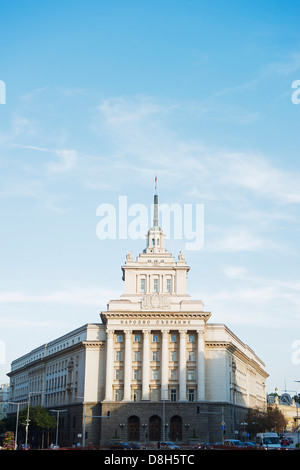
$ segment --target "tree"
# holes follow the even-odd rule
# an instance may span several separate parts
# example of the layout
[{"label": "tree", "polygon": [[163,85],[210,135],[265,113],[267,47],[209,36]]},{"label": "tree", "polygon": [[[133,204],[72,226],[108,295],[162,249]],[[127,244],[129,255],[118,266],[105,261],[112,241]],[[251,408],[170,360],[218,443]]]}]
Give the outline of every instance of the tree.
[{"label": "tree", "polygon": [[268,406],[267,411],[262,411],[258,409],[249,409],[245,418],[245,421],[248,423],[247,428],[247,432],[254,436],[255,435],[260,432],[265,432],[269,431],[280,432],[284,429],[286,425],[286,421],[281,411],[276,407]]},{"label": "tree", "polygon": [[[34,431],[41,440],[41,447],[44,448],[44,431],[47,431],[49,437],[49,431],[56,428],[56,419],[54,416],[50,415],[48,410],[39,405],[34,407],[30,406],[29,409],[29,414],[30,424],[29,428],[32,434]],[[27,414],[27,408],[24,408],[20,413],[20,422],[24,424],[26,422]]]},{"label": "tree", "polygon": [[267,410],[266,419],[266,429],[270,431],[273,430],[278,433],[285,429],[286,425],[286,420],[283,414],[279,409],[280,408],[276,407],[268,406]]}]

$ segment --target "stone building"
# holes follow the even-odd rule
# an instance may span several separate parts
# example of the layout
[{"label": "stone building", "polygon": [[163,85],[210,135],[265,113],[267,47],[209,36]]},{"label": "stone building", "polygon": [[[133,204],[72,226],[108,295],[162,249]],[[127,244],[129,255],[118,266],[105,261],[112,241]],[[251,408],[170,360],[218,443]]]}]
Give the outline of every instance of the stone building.
[{"label": "stone building", "polygon": [[186,442],[193,437],[199,441],[220,442],[226,432],[226,437],[235,437],[249,407],[266,409],[265,381],[268,376],[264,364],[251,349],[223,324],[209,323],[211,313],[205,311],[202,301],[192,299],[187,292],[187,275],[190,269],[181,251],[177,260],[164,247],[164,235],[158,221],[158,197],[155,193],[153,226],[148,231],[145,250],[134,260],[131,251],[127,254],[125,263],[122,267],[124,286],[124,292],[119,298],[108,303],[107,310],[101,313],[101,323],[87,324],[13,361],[10,373],[11,401],[27,401],[29,396],[31,404],[41,404],[49,408],[67,410],[60,414],[60,442],[69,445],[78,440],[104,445],[115,439],[134,441],[156,442],[167,439]]}]

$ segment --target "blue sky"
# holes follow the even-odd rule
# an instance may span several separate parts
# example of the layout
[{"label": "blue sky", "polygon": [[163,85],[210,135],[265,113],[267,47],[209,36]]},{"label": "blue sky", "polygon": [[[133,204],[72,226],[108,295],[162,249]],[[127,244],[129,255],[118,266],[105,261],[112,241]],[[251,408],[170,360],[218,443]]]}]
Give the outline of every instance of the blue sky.
[{"label": "blue sky", "polygon": [[[97,322],[108,301],[122,293],[121,267],[130,248],[136,257],[144,248],[145,240],[100,240],[96,235],[98,205],[106,202],[118,208],[119,196],[127,196],[128,205],[139,203],[149,206],[153,199],[154,177],[157,173],[160,203],[203,204],[205,241],[202,249],[184,252],[191,269],[189,276],[189,294],[204,302],[205,308],[213,313],[209,322],[224,323],[265,362],[268,373],[267,390],[298,389],[293,380],[300,380],[300,331],[299,214],[300,192],[299,143],[300,106],[292,103],[292,82],[300,79],[299,2],[267,1],[91,1],[14,2],[2,5],[0,39],[1,48],[0,79],[6,84],[6,104],[0,104],[0,338],[2,350],[0,383],[6,382],[11,361],[32,349],[88,322]],[[184,248],[185,240],[170,240],[165,245],[176,256]]]}]

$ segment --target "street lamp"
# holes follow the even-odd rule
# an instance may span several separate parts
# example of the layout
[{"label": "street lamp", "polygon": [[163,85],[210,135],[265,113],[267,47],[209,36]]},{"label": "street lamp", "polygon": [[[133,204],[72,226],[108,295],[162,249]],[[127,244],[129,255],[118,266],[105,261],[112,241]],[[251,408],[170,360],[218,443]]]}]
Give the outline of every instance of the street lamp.
[{"label": "street lamp", "polygon": [[25,444],[27,447],[28,439],[28,431],[30,419],[29,420],[29,415],[30,399],[30,395],[43,393],[43,391],[39,391],[35,392],[29,392],[28,395],[28,406],[27,410],[26,427],[26,431]]},{"label": "street lamp", "polygon": [[57,422],[56,437],[56,448],[58,444],[58,435],[59,419],[59,413],[68,411],[66,410],[59,410],[51,409],[48,411],[56,412],[57,414]]},{"label": "street lamp", "polygon": [[146,445],[146,433],[147,423],[144,423],[141,425],[144,430],[144,439]]},{"label": "street lamp", "polygon": [[19,409],[20,405],[23,405],[28,403],[26,402],[7,402],[7,403],[15,405],[17,405],[17,412],[16,423],[15,440],[15,450],[17,449],[17,445],[18,429],[19,413]]},{"label": "street lamp", "polygon": [[[298,406],[297,402],[295,402],[297,414],[296,419],[296,428],[298,432],[298,445],[299,443],[299,436],[298,421],[298,408],[297,404]],[[286,392],[289,391],[287,392],[292,392],[297,394],[299,393],[295,390],[285,390]],[[293,381],[296,382],[300,382],[300,381]]]},{"label": "street lamp", "polygon": [[249,424],[246,422],[241,422],[240,425],[243,426],[244,426],[243,437],[245,442],[246,438],[245,440],[246,426]]}]

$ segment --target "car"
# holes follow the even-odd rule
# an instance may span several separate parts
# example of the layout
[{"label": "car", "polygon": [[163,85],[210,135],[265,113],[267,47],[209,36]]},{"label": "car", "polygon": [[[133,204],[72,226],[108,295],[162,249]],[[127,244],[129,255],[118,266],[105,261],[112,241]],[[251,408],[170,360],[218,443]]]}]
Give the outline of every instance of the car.
[{"label": "car", "polygon": [[147,448],[146,447],[138,443],[129,443],[129,445],[131,448],[132,449],[138,449],[142,450]]},{"label": "car", "polygon": [[31,445],[29,444],[20,444],[18,448],[20,450],[31,450]]},{"label": "car", "polygon": [[254,446],[255,448],[255,443],[251,442],[247,441],[249,442],[245,442],[242,444],[249,447],[253,447]]},{"label": "car", "polygon": [[205,449],[209,449],[211,448],[211,444],[207,442],[203,442],[205,443],[200,443],[193,447],[193,449],[201,449],[201,450]]},{"label": "car", "polygon": [[287,438],[291,444],[294,442],[292,438],[291,437],[287,437]]},{"label": "car", "polygon": [[280,442],[281,446],[289,446],[290,442],[287,438],[282,438]]},{"label": "car", "polygon": [[234,439],[227,439],[224,441],[224,445],[227,446],[239,446],[239,447],[243,446],[242,442],[240,440]]},{"label": "car", "polygon": [[124,442],[115,442],[110,444],[110,449],[113,450],[131,450],[132,448],[128,443]]},{"label": "car", "polygon": [[168,441],[169,442],[160,442],[160,448],[171,449],[180,449],[180,447],[172,442]]}]

